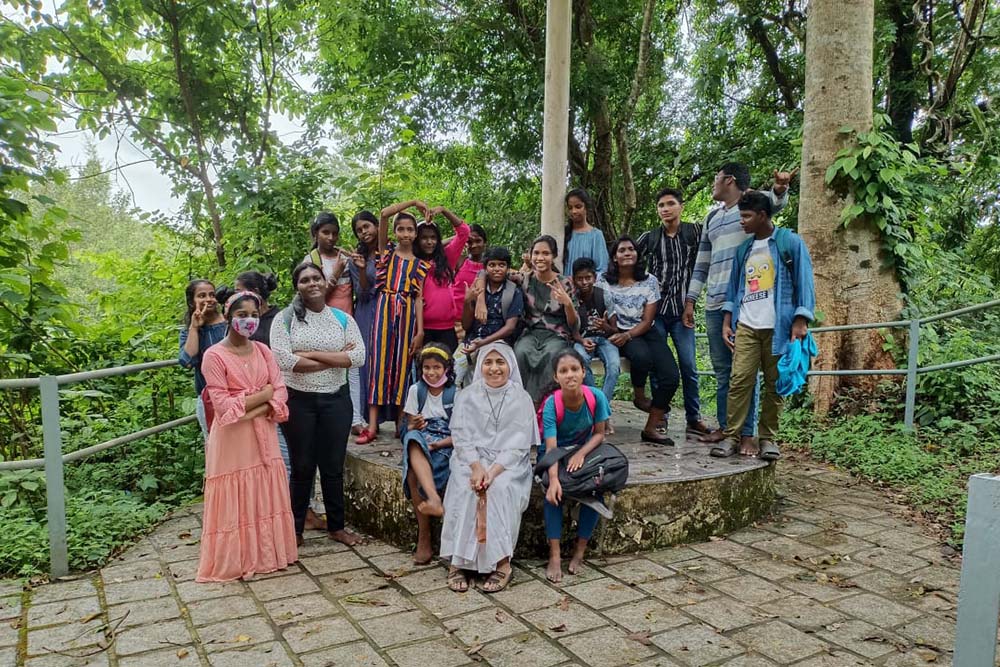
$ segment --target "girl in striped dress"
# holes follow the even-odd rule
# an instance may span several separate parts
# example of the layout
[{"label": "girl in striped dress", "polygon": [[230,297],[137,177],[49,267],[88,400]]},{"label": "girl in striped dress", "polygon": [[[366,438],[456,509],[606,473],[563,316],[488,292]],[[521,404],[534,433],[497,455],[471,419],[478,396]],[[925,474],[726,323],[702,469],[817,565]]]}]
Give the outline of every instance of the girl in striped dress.
[{"label": "girl in striped dress", "polygon": [[[421,296],[424,281],[430,265],[414,255],[414,244],[416,237],[416,218],[405,210],[415,206],[427,219],[429,210],[425,204],[417,199],[389,206],[381,211],[378,234],[378,254],[376,262],[376,286],[377,298],[368,354],[369,384],[368,388],[369,426],[355,441],[359,444],[367,444],[376,439],[378,431],[378,414],[381,406],[393,406],[397,420],[408,389],[410,361],[413,355],[423,345],[423,304]],[[388,239],[388,222],[392,216],[396,242],[391,244]]]}]

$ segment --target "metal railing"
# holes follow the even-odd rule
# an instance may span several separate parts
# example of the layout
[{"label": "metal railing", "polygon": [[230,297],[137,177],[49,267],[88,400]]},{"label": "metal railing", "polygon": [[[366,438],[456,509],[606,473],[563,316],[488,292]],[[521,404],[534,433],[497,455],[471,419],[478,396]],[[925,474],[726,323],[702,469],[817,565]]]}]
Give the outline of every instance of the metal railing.
[{"label": "metal railing", "polygon": [[[177,360],[168,360],[55,376],[0,380],[0,390],[38,387],[40,391],[44,458],[0,462],[0,471],[44,468],[46,480],[47,512],[50,543],[50,573],[55,577],[68,575],[68,555],[66,537],[65,495],[63,465],[194,421],[195,414],[180,418],[66,454],[62,454],[59,399],[59,387],[84,381],[124,375],[178,365]],[[971,359],[922,367],[917,366],[921,325],[1000,306],[1000,299],[928,317],[877,323],[820,327],[811,330],[816,334],[841,331],[908,327],[910,336],[906,369],[861,369],[810,371],[812,376],[889,375],[906,375],[906,398],[904,422],[907,429],[913,429],[917,378],[920,374],[1000,360],[1000,353]],[[715,375],[710,371],[699,371],[699,375]]]},{"label": "metal railing", "polygon": [[50,548],[50,574],[54,577],[65,576],[69,573],[66,528],[64,464],[82,459],[97,453],[119,446],[195,421],[195,414],[180,418],[66,454],[62,454],[62,444],[59,387],[89,380],[125,375],[177,365],[177,359],[61,375],[0,380],[0,389],[38,388],[40,392],[44,458],[0,462],[0,471],[44,468],[46,481],[47,518]]}]

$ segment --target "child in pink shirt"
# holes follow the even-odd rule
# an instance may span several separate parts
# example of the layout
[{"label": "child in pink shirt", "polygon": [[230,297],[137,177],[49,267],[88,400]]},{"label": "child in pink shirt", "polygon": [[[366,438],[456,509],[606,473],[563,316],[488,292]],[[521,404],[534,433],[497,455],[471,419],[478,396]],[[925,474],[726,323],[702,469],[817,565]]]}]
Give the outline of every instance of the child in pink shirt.
[{"label": "child in pink shirt", "polygon": [[[424,329],[424,343],[438,342],[448,345],[452,351],[459,346],[454,324],[462,312],[456,309],[453,293],[456,266],[470,235],[470,227],[462,220],[445,207],[435,207],[429,211],[427,220],[417,226],[416,256],[430,263],[431,267],[427,275],[422,292]],[[432,219],[439,212],[453,224],[455,236],[446,243],[442,243],[441,231]]]}]

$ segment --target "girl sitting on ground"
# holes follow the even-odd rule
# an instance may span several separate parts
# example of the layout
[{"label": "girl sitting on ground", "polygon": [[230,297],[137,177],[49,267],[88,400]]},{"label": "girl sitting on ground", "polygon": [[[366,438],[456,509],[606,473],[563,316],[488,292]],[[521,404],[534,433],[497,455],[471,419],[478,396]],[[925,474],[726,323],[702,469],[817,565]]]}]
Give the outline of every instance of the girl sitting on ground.
[{"label": "girl sitting on ground", "polygon": [[[574,472],[582,466],[586,456],[602,443],[611,414],[610,405],[603,392],[593,390],[584,384],[585,364],[582,356],[574,349],[566,349],[555,358],[552,366],[555,382],[554,391],[545,399],[542,410],[543,441],[538,450],[539,461],[548,449],[555,447],[579,447],[568,459],[566,466],[569,472]],[[545,578],[554,583],[559,583],[562,577],[561,562],[561,541],[563,521],[563,498],[558,476],[558,461],[549,468],[549,487],[543,503],[543,512],[546,534],[549,544],[549,559]],[[577,538],[568,570],[569,574],[575,575],[583,564],[586,548],[600,517],[592,507],[581,504],[577,526]],[[561,420],[557,417],[561,411],[563,416]],[[562,410],[557,407],[561,402]]]},{"label": "girl sitting on ground", "polygon": [[405,495],[412,500],[418,524],[418,542],[413,559],[416,564],[428,564],[433,556],[430,528],[430,517],[443,517],[444,509],[441,498],[448,480],[452,441],[449,424],[456,395],[451,353],[441,344],[431,343],[423,347],[417,357],[422,379],[410,386],[404,408],[403,455],[402,460]]}]

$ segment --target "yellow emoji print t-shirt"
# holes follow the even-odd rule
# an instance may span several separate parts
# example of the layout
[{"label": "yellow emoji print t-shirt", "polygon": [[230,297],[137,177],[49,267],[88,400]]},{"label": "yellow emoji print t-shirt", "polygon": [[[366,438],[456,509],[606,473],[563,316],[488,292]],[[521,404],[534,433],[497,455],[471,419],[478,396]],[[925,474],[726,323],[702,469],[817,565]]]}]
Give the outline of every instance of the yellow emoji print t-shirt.
[{"label": "yellow emoji print t-shirt", "polygon": [[739,322],[754,329],[773,329],[775,325],[775,303],[774,299],[776,268],[768,246],[768,239],[754,241],[744,267],[744,293],[739,312]]}]

